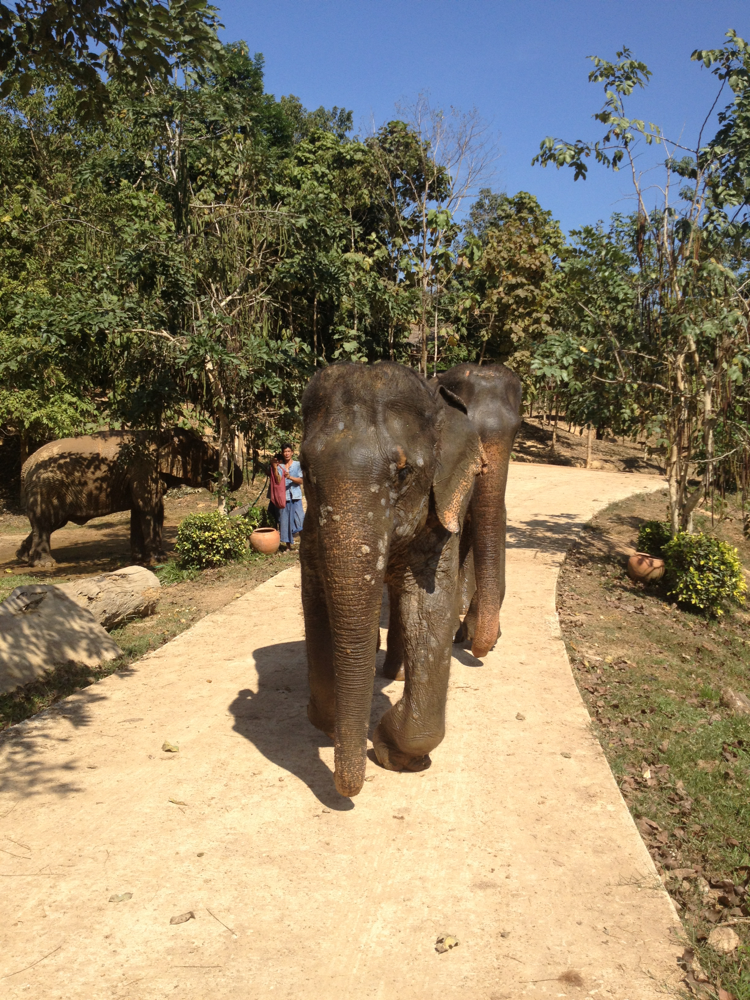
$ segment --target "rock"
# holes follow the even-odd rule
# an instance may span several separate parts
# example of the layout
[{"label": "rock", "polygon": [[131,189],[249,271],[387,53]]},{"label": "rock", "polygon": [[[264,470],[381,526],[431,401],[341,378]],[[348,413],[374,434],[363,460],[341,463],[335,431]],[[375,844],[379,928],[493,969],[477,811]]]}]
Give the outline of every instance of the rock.
[{"label": "rock", "polygon": [[736,715],[746,715],[750,714],[750,698],[743,694],[735,691],[727,686],[721,693],[721,704],[732,711]]},{"label": "rock", "polygon": [[70,661],[93,667],[122,655],[122,651],[88,611],[82,608],[58,588],[50,585],[30,585],[16,588],[0,606],[0,693],[10,692],[19,686],[41,678],[52,668]]},{"label": "rock", "polygon": [[731,927],[725,926],[718,926],[713,929],[709,935],[708,940],[708,945],[716,952],[726,955],[731,953],[739,946],[739,938],[737,934]]},{"label": "rock", "polygon": [[130,566],[113,572],[59,585],[59,589],[79,605],[91,612],[97,622],[108,631],[134,618],[147,617],[155,612],[160,584],[158,577],[152,571],[140,566]]}]

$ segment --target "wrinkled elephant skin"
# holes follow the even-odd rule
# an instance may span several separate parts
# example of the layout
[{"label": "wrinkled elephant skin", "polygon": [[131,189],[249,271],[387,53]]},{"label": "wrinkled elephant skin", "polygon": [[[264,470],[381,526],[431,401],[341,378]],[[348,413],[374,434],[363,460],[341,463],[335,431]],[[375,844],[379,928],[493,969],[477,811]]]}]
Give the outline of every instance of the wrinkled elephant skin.
[{"label": "wrinkled elephant skin", "polygon": [[475,591],[464,595],[470,601],[466,616],[456,639],[460,641],[471,640],[473,655],[481,659],[493,648],[500,634],[500,612],[505,592],[506,505],[505,495],[511,450],[520,424],[521,384],[517,376],[505,366],[464,364],[456,366],[438,377],[438,382],[465,402],[468,415],[478,433],[486,455],[487,467],[477,482],[471,501],[461,543],[461,579],[475,583]]},{"label": "wrinkled elephant skin", "polygon": [[[50,534],[70,521],[81,526],[92,518],[131,510],[130,542],[133,561],[151,565],[162,553],[163,495],[166,487],[179,484],[210,487],[218,467],[218,451],[193,432],[176,427],[162,432],[155,443],[142,432],[117,431],[57,440],[45,445],[31,455],[22,467],[22,493],[32,530],[17,552],[17,558],[34,566],[54,566],[50,548]],[[235,470],[232,486],[236,490],[242,483],[241,470]]]},{"label": "wrinkled elephant skin", "polygon": [[309,384],[302,399],[304,434],[300,452],[308,504],[301,546],[302,590],[310,687],[309,719],[335,740],[335,782],[340,795],[356,796],[363,784],[383,584],[388,586],[392,612],[389,639],[403,651],[405,683],[403,698],[382,717],[372,740],[380,764],[393,770],[419,770],[430,765],[429,754],[443,739],[452,636],[459,617],[458,594],[460,532],[482,458],[480,441],[460,400],[435,382],[429,383],[414,371],[388,361],[371,366],[344,364],[323,369]]}]

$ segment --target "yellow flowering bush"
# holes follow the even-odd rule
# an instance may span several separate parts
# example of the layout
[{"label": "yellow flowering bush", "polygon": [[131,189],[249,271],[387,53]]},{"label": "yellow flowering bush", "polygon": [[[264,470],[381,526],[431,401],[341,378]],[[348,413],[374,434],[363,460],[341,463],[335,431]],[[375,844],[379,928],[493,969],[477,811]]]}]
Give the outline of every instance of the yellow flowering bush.
[{"label": "yellow flowering bush", "polygon": [[202,569],[217,566],[241,558],[246,549],[249,532],[247,524],[243,518],[230,518],[218,511],[206,513],[197,513],[186,516],[179,526],[175,547],[175,551],[183,567]]},{"label": "yellow flowering bush", "polygon": [[677,601],[688,605],[709,615],[723,615],[723,606],[727,601],[744,602],[747,587],[737,549],[713,536],[701,533],[693,534],[679,532],[662,547],[666,566],[665,581],[668,595]]}]

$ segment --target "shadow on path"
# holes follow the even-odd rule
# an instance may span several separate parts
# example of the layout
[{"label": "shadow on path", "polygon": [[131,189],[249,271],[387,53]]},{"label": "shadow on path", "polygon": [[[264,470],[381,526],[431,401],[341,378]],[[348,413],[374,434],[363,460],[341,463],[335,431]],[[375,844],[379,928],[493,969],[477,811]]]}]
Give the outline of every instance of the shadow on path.
[{"label": "shadow on path", "polygon": [[[256,649],[253,654],[258,675],[258,690],[241,689],[228,709],[234,717],[233,729],[252,743],[264,757],[293,774],[306,784],[321,803],[328,808],[339,811],[354,809],[354,801],[339,795],[335,788],[331,769],[320,757],[319,748],[333,746],[327,736],[313,727],[307,717],[306,708],[309,694],[304,640],[280,643]],[[378,653],[371,716],[371,731],[391,704],[382,689],[393,682],[381,676],[384,652]]]}]

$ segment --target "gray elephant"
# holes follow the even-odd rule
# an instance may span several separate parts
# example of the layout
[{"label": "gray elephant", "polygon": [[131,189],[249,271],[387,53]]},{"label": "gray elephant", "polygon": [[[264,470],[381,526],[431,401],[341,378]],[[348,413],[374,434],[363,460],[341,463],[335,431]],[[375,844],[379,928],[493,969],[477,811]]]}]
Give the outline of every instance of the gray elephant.
[{"label": "gray elephant", "polygon": [[514,440],[521,423],[522,388],[520,379],[504,365],[487,365],[461,364],[438,376],[438,382],[465,402],[468,415],[479,435],[487,460],[486,472],[476,483],[463,531],[460,557],[465,599],[468,603],[468,611],[457,636],[456,641],[471,641],[473,655],[483,657],[494,647],[500,633],[499,621],[505,590],[506,509],[505,496],[510,456]]},{"label": "gray elephant", "polygon": [[[53,441],[34,452],[24,464],[21,472],[22,492],[32,530],[17,552],[17,558],[34,566],[54,566],[50,548],[50,534],[70,521],[81,526],[93,518],[127,510],[131,510],[130,535],[132,559],[149,565],[162,555],[163,493],[169,486],[185,484],[210,488],[218,468],[218,451],[192,431],[174,428],[161,432],[155,441],[144,432],[116,431]],[[232,488],[237,489],[242,483],[242,470],[235,469]]]},{"label": "gray elephant", "polygon": [[335,739],[335,785],[342,796],[356,796],[363,784],[383,584],[387,582],[392,611],[389,639],[397,632],[403,655],[406,682],[402,699],[384,714],[372,738],[381,765],[392,770],[420,770],[430,765],[429,754],[444,737],[445,709],[453,633],[459,621],[459,543],[464,518],[483,459],[480,441],[461,401],[447,387],[428,382],[412,370],[387,361],[371,366],[337,364],[316,374],[301,399],[304,431],[300,454],[308,505],[301,546],[302,588],[310,688],[309,721]]}]

